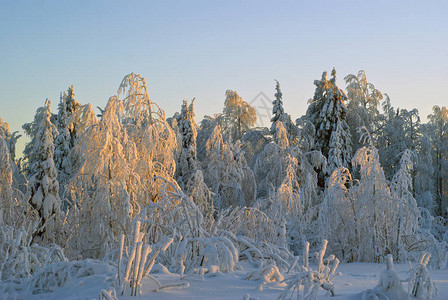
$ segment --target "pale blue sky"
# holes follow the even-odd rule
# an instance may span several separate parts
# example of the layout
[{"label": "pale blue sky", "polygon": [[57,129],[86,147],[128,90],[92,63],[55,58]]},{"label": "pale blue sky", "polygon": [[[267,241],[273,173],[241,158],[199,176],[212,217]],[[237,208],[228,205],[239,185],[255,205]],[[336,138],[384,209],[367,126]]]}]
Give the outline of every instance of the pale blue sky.
[{"label": "pale blue sky", "polygon": [[32,120],[36,108],[43,105],[46,97],[52,99],[54,111],[61,92],[74,83],[78,102],[104,106],[109,97],[115,94],[122,77],[131,72],[139,73],[147,79],[151,98],[171,115],[180,108],[182,100],[196,97],[196,119],[201,121],[203,114],[221,113],[227,88],[235,90],[248,102],[261,91],[272,98],[275,78],[281,83],[286,111],[296,118],[305,112],[307,99],[313,96],[314,88],[313,81],[321,76],[322,71],[337,68],[340,86],[345,87],[343,76],[364,69],[370,82],[382,91],[388,93],[395,107],[418,108],[422,117],[430,113],[433,105],[448,105],[446,73],[448,69],[448,1],[105,1],[0,1],[0,116],[10,124],[12,130],[19,130],[21,125]]}]

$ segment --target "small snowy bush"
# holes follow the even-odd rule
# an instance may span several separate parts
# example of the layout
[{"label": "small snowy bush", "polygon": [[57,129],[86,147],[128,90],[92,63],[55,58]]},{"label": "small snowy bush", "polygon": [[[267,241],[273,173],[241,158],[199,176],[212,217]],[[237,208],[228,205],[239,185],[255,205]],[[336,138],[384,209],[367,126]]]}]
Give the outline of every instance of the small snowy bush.
[{"label": "small snowy bush", "polygon": [[431,254],[423,253],[420,258],[418,262],[410,271],[411,275],[409,279],[408,293],[413,296],[419,299],[424,299],[428,300],[431,299],[433,294],[437,295],[438,290],[431,278],[428,270],[427,265],[431,256]]},{"label": "small snowy bush", "polygon": [[31,245],[32,236],[29,229],[22,228],[18,229],[8,226],[0,226],[0,280],[10,279],[12,278],[17,279],[28,278],[42,267],[54,262],[63,261],[67,260],[62,250],[58,245],[50,244],[44,247],[35,244]]},{"label": "small snowy bush", "polygon": [[[427,269],[427,265],[431,256],[427,253],[423,253],[415,266],[409,271],[411,273],[410,278],[401,281],[394,267],[392,254],[387,255],[386,260],[387,269],[383,271],[380,275],[379,281],[376,287],[365,291],[362,295],[363,300],[392,299],[401,300],[405,300],[410,299],[410,295],[414,299],[431,300],[433,294],[437,294],[438,289],[432,280]],[[408,292],[406,292],[402,285],[402,282],[408,282]]]},{"label": "small snowy bush", "polygon": [[[308,256],[309,244],[307,243],[304,250],[302,271],[284,280],[287,285],[279,297],[278,300],[292,299],[295,293],[297,299],[309,300],[313,300],[317,299],[317,294],[320,287],[329,292],[333,297],[335,293],[332,280],[341,273],[335,273],[340,261],[333,255],[332,255],[324,259],[328,241],[324,240],[320,251],[316,255],[318,266],[317,270],[311,269],[308,264]],[[300,292],[302,291],[301,299],[300,296]]]}]

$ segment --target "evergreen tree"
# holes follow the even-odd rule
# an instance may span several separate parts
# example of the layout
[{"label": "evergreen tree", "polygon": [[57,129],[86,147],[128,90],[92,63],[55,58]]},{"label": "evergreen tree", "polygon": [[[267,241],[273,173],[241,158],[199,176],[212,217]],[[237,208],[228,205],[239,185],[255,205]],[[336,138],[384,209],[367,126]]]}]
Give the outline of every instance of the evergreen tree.
[{"label": "evergreen tree", "polygon": [[342,167],[350,167],[351,155],[351,135],[346,121],[347,113],[347,108],[344,103],[348,99],[345,94],[336,84],[336,70],[333,68],[332,77],[328,82],[327,77],[327,72],[323,72],[322,79],[314,82],[316,86],[314,97],[307,111],[307,119],[312,122],[316,131],[314,149],[320,151],[326,157],[328,162],[331,162],[330,167],[325,171],[321,170],[319,177],[321,187],[323,187],[327,178],[335,168]]},{"label": "evergreen tree", "polygon": [[286,132],[289,144],[296,146],[298,142],[298,129],[293,122],[290,116],[286,113],[285,113],[283,108],[282,93],[280,89],[280,84],[276,79],[276,87],[275,100],[272,102],[273,106],[273,111],[272,109],[273,116],[271,119],[272,124],[270,130],[271,134],[275,134],[276,128],[276,122],[282,122]]},{"label": "evergreen tree", "polygon": [[71,171],[71,162],[69,159],[71,139],[70,133],[68,129],[68,121],[66,101],[61,94],[58,112],[58,122],[57,126],[58,130],[58,134],[54,142],[55,146],[54,157],[55,166],[58,172],[58,181],[60,185],[60,197],[64,197],[65,185],[69,178]]},{"label": "evergreen tree", "polygon": [[38,212],[41,219],[40,227],[34,237],[36,241],[43,237],[47,232],[51,233],[55,229],[50,227],[47,223],[53,215],[57,215],[60,211],[61,201],[59,197],[59,184],[57,180],[57,173],[53,160],[54,146],[53,142],[58,133],[55,125],[51,123],[51,102],[47,99],[43,108],[41,121],[36,129],[36,134],[34,139],[33,160],[30,170],[32,173],[29,183],[30,191],[30,203]]},{"label": "evergreen tree", "polygon": [[30,139],[30,142],[26,144],[23,152],[24,156],[23,171],[28,178],[33,173],[33,169],[31,167],[37,159],[36,155],[34,151],[35,144],[37,143],[36,138],[39,129],[43,119],[44,115],[44,107],[39,107],[36,111],[33,121],[29,123],[25,123],[22,127],[27,135]]},{"label": "evergreen tree", "polygon": [[178,117],[177,122],[181,138],[181,151],[176,168],[178,181],[182,188],[185,180],[187,180],[188,174],[191,170],[197,169],[197,145],[196,141],[197,137],[197,126],[194,119],[194,98],[189,106],[188,103],[185,99],[182,106],[180,115]]},{"label": "evergreen tree", "polygon": [[272,109],[273,116],[271,119],[272,124],[271,129],[271,133],[274,133],[275,126],[276,122],[280,120],[280,122],[284,113],[282,97],[282,93],[280,89],[280,85],[278,81],[276,79],[276,87],[275,100],[272,102],[273,106],[273,111]]},{"label": "evergreen tree", "polygon": [[197,145],[196,141],[197,137],[197,125],[194,118],[195,117],[194,108],[194,98],[190,104],[189,106],[186,100],[183,103],[181,111],[177,121],[180,134],[181,144],[181,148],[176,167],[176,177],[180,186],[185,192],[198,206],[204,216],[211,216],[214,210],[212,201],[211,192],[204,182],[202,171],[199,169],[199,165],[197,161]]}]

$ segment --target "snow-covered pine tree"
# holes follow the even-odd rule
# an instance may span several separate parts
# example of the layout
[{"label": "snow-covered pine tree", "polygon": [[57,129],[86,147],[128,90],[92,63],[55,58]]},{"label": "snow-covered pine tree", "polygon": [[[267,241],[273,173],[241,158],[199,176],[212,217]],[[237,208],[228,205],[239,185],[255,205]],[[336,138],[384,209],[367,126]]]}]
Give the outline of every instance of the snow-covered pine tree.
[{"label": "snow-covered pine tree", "polygon": [[54,165],[53,156],[54,150],[54,146],[53,142],[58,133],[55,125],[50,122],[51,114],[51,102],[47,99],[42,111],[42,117],[36,129],[36,134],[34,138],[33,156],[33,160],[29,170],[32,174],[29,181],[30,195],[29,201],[38,212],[41,219],[40,227],[34,235],[34,241],[39,241],[46,237],[52,239],[53,231],[57,229],[52,227],[49,223],[54,221],[60,212],[61,205],[61,201],[59,197],[59,184],[57,180],[57,171]]},{"label": "snow-covered pine tree", "polygon": [[276,122],[280,120],[280,122],[284,113],[282,97],[282,93],[280,89],[280,85],[278,81],[276,79],[276,93],[274,94],[275,98],[276,99],[272,102],[273,106],[273,111],[272,109],[273,116],[271,119],[272,124],[271,127],[271,133],[274,134],[275,130]]},{"label": "snow-covered pine tree", "polygon": [[67,93],[68,94],[64,95],[65,104],[66,114],[67,112],[67,117],[71,117],[75,112],[81,105],[80,104],[75,98],[74,86],[73,85],[68,88]]},{"label": "snow-covered pine tree", "polygon": [[[58,105],[57,123],[56,124],[58,129],[59,135],[63,134],[63,137],[59,137],[59,144],[64,140],[63,145],[59,145],[61,148],[61,154],[65,152],[65,148],[68,148],[70,152],[75,145],[78,132],[79,122],[80,122],[79,118],[73,118],[77,111],[82,105],[75,99],[75,93],[73,85],[68,88],[67,92],[60,95],[60,101]],[[70,163],[69,161],[65,162],[66,166],[62,167],[62,160],[56,164],[59,173],[60,170],[62,173],[67,172],[70,167],[68,164]],[[60,160],[60,157],[57,159]]]},{"label": "snow-covered pine tree", "polygon": [[344,160],[348,157],[350,157],[350,147],[345,147],[347,146],[343,144],[348,141],[349,137],[345,135],[348,132],[344,130],[341,120],[339,119],[336,124],[336,128],[332,132],[330,138],[328,158],[327,165],[327,172],[330,174],[336,169],[342,166],[346,166],[349,164]]},{"label": "snow-covered pine tree", "polygon": [[55,147],[54,156],[54,161],[56,169],[58,173],[59,191],[60,198],[64,198],[65,190],[65,185],[70,176],[71,170],[71,161],[69,160],[69,156],[71,149],[70,145],[71,143],[70,133],[68,129],[68,122],[67,107],[66,102],[64,98],[61,93],[60,97],[60,101],[58,107],[58,113],[57,124],[58,134],[54,142]]},{"label": "snow-covered pine tree", "polygon": [[[323,187],[327,179],[335,167],[345,167],[350,168],[351,155],[351,135],[346,121],[347,115],[347,108],[344,102],[347,101],[347,95],[336,85],[336,70],[333,68],[331,80],[327,80],[327,72],[324,72],[321,80],[315,80],[316,89],[314,97],[307,110],[307,119],[312,122],[316,130],[314,149],[322,152],[329,162],[332,161],[332,169],[327,169],[324,173],[321,169],[319,177],[321,187]],[[336,132],[334,138],[332,139],[333,132]],[[330,155],[336,155],[336,157],[330,157]]]},{"label": "snow-covered pine tree", "polygon": [[30,138],[30,142],[26,144],[23,152],[24,156],[24,162],[22,165],[22,169],[25,175],[28,177],[33,173],[33,170],[30,168],[36,160],[36,156],[34,152],[34,146],[36,143],[36,136],[42,122],[44,110],[44,107],[39,107],[36,111],[33,121],[29,123],[25,123],[22,127],[26,134]]},{"label": "snow-covered pine tree", "polygon": [[284,112],[282,97],[282,93],[280,89],[280,84],[276,79],[276,93],[274,94],[275,100],[272,102],[273,106],[273,111],[272,109],[273,116],[271,119],[272,124],[270,130],[271,134],[275,134],[276,128],[276,122],[282,122],[286,132],[289,144],[296,146],[298,142],[298,136],[299,134],[297,126],[293,122],[291,118],[288,114]]},{"label": "snow-covered pine tree", "polygon": [[184,100],[178,120],[178,125],[181,137],[181,152],[176,167],[176,171],[179,185],[183,187],[186,180],[187,180],[189,172],[197,168],[197,146],[196,142],[197,136],[197,127],[196,123],[194,119],[194,98],[188,106],[188,101]]},{"label": "snow-covered pine tree", "polygon": [[194,118],[195,117],[194,108],[194,98],[188,106],[188,101],[184,100],[177,122],[181,138],[181,148],[176,167],[176,177],[180,187],[185,191],[186,195],[191,197],[198,206],[204,216],[211,216],[213,213],[213,204],[210,190],[204,182],[202,170],[199,169],[199,164],[197,160],[197,145],[196,141],[197,137],[197,125]]}]

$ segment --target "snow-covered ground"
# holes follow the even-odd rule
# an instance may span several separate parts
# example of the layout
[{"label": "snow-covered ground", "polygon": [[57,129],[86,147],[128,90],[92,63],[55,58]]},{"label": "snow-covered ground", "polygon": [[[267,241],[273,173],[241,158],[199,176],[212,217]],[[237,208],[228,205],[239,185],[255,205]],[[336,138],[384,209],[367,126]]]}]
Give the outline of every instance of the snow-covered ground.
[{"label": "snow-covered ground", "polygon": [[[144,280],[141,299],[156,299],[160,300],[169,299],[243,299],[244,296],[249,294],[251,298],[260,299],[276,299],[285,285],[274,283],[270,283],[259,289],[260,282],[244,280],[249,271],[253,270],[247,264],[242,264],[245,269],[229,274],[219,273],[214,277],[205,278],[205,281],[193,280],[187,280],[190,285],[188,288],[174,288],[154,293],[151,291],[157,286],[149,279]],[[348,264],[341,264],[338,269],[343,275],[334,280],[336,291],[335,299],[341,300],[346,299],[361,299],[361,293],[366,290],[374,287],[378,282],[380,273],[386,268],[384,264],[362,263],[352,263]],[[430,273],[439,290],[438,296],[433,297],[433,299],[442,300],[448,299],[448,270],[432,270]],[[163,284],[167,283],[179,282],[179,275],[173,274],[153,274]],[[409,264],[396,264],[395,267],[401,279],[408,278]],[[321,290],[318,299],[329,299],[324,290]],[[135,299],[134,297],[127,296],[119,298],[128,300]],[[407,283],[403,283],[404,288],[407,289]]]},{"label": "snow-covered ground", "polygon": [[[246,280],[247,274],[255,269],[252,266],[243,262],[240,269],[232,273],[218,273],[203,279],[190,277],[181,281],[179,275],[167,272],[160,272],[152,275],[164,285],[169,284],[183,284],[189,287],[174,287],[156,292],[152,292],[157,287],[154,281],[148,278],[144,279],[142,283],[142,293],[139,297],[119,296],[120,300],[147,299],[155,300],[177,299],[277,299],[285,285],[280,283],[267,283],[260,288],[261,282]],[[341,264],[337,270],[343,274],[334,280],[336,291],[335,297],[331,297],[321,290],[317,299],[353,300],[362,298],[362,292],[376,286],[381,272],[386,268],[384,264],[362,263],[351,263],[349,264]],[[98,293],[108,280],[101,276],[90,276],[82,280],[76,280],[69,282],[62,288],[51,294],[43,294],[36,296],[16,296],[10,295],[4,299],[98,299]],[[431,270],[430,273],[438,288],[438,295],[433,297],[434,300],[448,300],[448,270]],[[408,278],[409,264],[396,264],[395,267],[401,280]],[[407,283],[403,283],[403,287],[407,290]],[[251,298],[243,298],[248,295]]]}]

